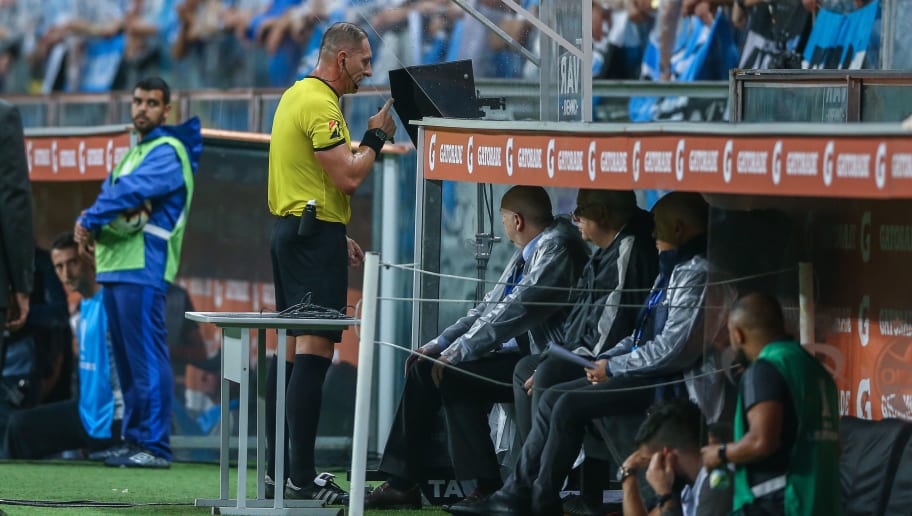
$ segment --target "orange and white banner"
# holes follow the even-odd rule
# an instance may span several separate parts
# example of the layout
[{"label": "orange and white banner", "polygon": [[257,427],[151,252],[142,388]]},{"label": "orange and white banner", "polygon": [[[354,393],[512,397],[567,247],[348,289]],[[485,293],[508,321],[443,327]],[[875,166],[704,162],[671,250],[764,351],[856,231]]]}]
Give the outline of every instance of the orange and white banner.
[{"label": "orange and white banner", "polygon": [[104,135],[40,136],[29,136],[25,138],[26,153],[31,181],[80,181],[105,179],[130,148],[130,132],[126,131]]},{"label": "orange and white banner", "polygon": [[495,133],[461,129],[427,128],[424,133],[425,154],[421,159],[425,179],[584,188],[680,190],[729,193],[863,198],[912,198],[912,137],[889,135],[874,137],[820,136],[662,135],[605,135],[502,131]]}]

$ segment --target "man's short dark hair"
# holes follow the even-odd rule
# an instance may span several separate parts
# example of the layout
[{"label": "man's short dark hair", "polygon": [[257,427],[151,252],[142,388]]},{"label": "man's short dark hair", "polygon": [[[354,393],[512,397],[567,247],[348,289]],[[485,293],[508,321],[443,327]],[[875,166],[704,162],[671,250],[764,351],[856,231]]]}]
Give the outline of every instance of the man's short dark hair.
[{"label": "man's short dark hair", "polygon": [[648,411],[646,419],[640,427],[635,438],[636,446],[646,445],[653,449],[665,447],[676,449],[699,449],[702,443],[701,434],[704,424],[703,416],[698,406],[689,400],[679,399],[657,401]]},{"label": "man's short dark hair", "polygon": [[158,90],[162,92],[162,100],[165,105],[170,104],[171,92],[169,85],[161,77],[146,77],[135,84],[134,89],[139,89],[147,91],[151,91]]},{"label": "man's short dark hair", "polygon": [[339,51],[352,48],[359,44],[364,40],[368,38],[367,34],[362,28],[355,24],[347,22],[337,22],[330,26],[325,32],[321,42],[320,51],[320,55],[329,54],[334,54]]},{"label": "man's short dark hair", "polygon": [[785,334],[784,316],[782,310],[781,305],[776,297],[764,292],[749,292],[736,300],[729,313],[729,320],[746,329],[764,332],[770,334]]},{"label": "man's short dark hair", "polygon": [[630,190],[612,190],[580,189],[577,196],[577,207],[574,211],[575,215],[584,217],[593,221],[600,226],[618,231],[628,222],[635,212],[637,206],[635,193]]},{"label": "man's short dark hair", "polygon": [[549,226],[553,222],[552,205],[550,198],[545,189],[539,186],[517,185],[508,190],[501,199],[501,208],[521,215],[526,222],[542,228]]},{"label": "man's short dark hair", "polygon": [[78,246],[75,240],[73,232],[65,232],[56,236],[52,244],[51,249],[54,250],[60,250],[70,248],[77,248]]}]

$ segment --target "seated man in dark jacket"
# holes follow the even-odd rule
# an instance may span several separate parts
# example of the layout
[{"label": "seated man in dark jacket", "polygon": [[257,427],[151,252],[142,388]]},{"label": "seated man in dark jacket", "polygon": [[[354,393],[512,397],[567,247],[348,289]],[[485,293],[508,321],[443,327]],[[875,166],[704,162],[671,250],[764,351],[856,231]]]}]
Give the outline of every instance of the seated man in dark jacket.
[{"label": "seated man in dark jacket", "polygon": [[705,387],[701,373],[703,368],[715,366],[709,361],[701,361],[704,347],[704,325],[703,308],[709,266],[705,256],[708,207],[699,194],[674,192],[661,199],[654,208],[656,245],[659,251],[659,275],[646,303],[642,306],[634,332],[600,356],[594,368],[586,370],[587,378],[555,385],[542,395],[529,437],[525,443],[513,472],[500,490],[484,501],[450,507],[453,512],[473,514],[533,514],[542,516],[562,514],[560,487],[580,449],[587,424],[595,418],[643,413],[656,397],[655,383],[683,376],[690,396],[698,401],[704,413],[711,404],[706,402],[722,396]]},{"label": "seated man in dark jacket", "polygon": [[[579,190],[574,216],[583,239],[594,244],[597,248],[586,265],[573,293],[575,305],[571,309],[570,314],[552,337],[552,343],[589,358],[597,357],[606,347],[618,341],[633,331],[637,315],[657,274],[657,253],[652,235],[653,223],[651,214],[637,207],[633,191]],[[527,438],[541,393],[555,384],[584,377],[586,371],[570,362],[546,353],[530,355],[520,360],[514,371],[514,400],[516,425],[522,443]]]},{"label": "seated man in dark jacket", "polygon": [[[513,401],[512,389],[461,374],[461,369],[509,385],[515,365],[527,352],[539,353],[548,340],[547,335],[565,319],[570,289],[576,282],[587,259],[587,248],[568,220],[553,218],[551,202],[545,190],[539,187],[516,186],[503,195],[500,211],[506,235],[518,248],[497,283],[477,306],[410,357],[407,363],[407,381],[384,452],[380,468],[390,478],[367,497],[365,504],[368,508],[420,508],[421,496],[416,483],[424,479],[428,456],[432,455],[431,439],[438,411],[442,407],[446,415],[450,454],[456,476],[459,480],[476,480],[480,492],[491,493],[502,484],[486,415],[493,403]],[[437,357],[454,368],[416,359],[422,355]],[[516,342],[527,340],[530,349]]]}]

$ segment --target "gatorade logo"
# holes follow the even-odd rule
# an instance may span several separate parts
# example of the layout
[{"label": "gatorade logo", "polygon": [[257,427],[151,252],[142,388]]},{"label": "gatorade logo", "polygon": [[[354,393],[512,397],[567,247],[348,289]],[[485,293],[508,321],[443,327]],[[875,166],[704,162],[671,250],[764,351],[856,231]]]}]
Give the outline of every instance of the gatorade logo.
[{"label": "gatorade logo", "polygon": [[547,171],[549,178],[554,178],[554,169],[555,139],[551,138],[548,143],[546,152],[547,164]]},{"label": "gatorade logo", "polygon": [[823,173],[823,179],[825,186],[829,187],[832,183],[834,170],[834,164],[835,144],[833,141],[829,141],[826,146],[824,154]]},{"label": "gatorade logo", "polygon": [[[437,136],[435,132],[431,136],[429,143],[428,162],[429,168],[431,172],[435,169],[436,159],[436,146]],[[110,140],[109,142],[109,148],[110,146]]]},{"label": "gatorade logo", "polygon": [[862,378],[859,383],[856,399],[856,416],[863,419],[872,420],[871,390],[870,378]]},{"label": "gatorade logo", "polygon": [[81,140],[79,144],[77,158],[78,156],[78,166],[80,174],[83,175],[85,174],[86,160],[86,154],[85,156],[86,147],[85,140]]},{"label": "gatorade logo", "polygon": [[884,188],[886,180],[886,167],[887,147],[885,142],[881,142],[878,147],[876,156],[875,167],[875,180],[877,188],[882,190]]},{"label": "gatorade logo", "polygon": [[51,156],[52,172],[57,175],[58,169],[58,157],[57,153],[58,149],[58,145],[57,140],[53,140],[51,147]]},{"label": "gatorade logo", "polygon": [[871,256],[871,211],[867,211],[863,213],[860,228],[859,240],[863,263],[869,263]]},{"label": "gatorade logo", "polygon": [[782,154],[783,144],[781,140],[775,143],[773,151],[772,178],[774,185],[779,185],[781,179],[782,163]]},{"label": "gatorade logo", "polygon": [[467,169],[469,174],[473,174],[474,164],[474,136],[470,136],[468,141],[467,148]]},{"label": "gatorade logo", "polygon": [[685,141],[684,139],[680,139],[677,145],[675,163],[675,171],[677,181],[682,181],[684,177],[684,163]]},{"label": "gatorade logo", "polygon": [[639,179],[640,167],[641,143],[638,139],[634,144],[633,153],[633,178],[636,183]]},{"label": "gatorade logo", "polygon": [[511,136],[506,143],[506,168],[508,176],[513,176],[513,158],[514,140]]},{"label": "gatorade logo", "polygon": [[724,148],[723,155],[723,179],[726,184],[730,183],[732,176],[732,164],[733,144],[733,140],[727,140]]},{"label": "gatorade logo", "polygon": [[858,330],[861,346],[865,347],[869,344],[870,328],[870,323],[868,314],[870,310],[870,297],[867,295],[863,295],[859,308],[858,315]]},{"label": "gatorade logo", "polygon": [[596,161],[595,157],[596,153],[596,143],[593,139],[590,143],[588,150],[588,172],[590,181],[594,182],[596,178]]},{"label": "gatorade logo", "polygon": [[109,139],[106,146],[105,155],[105,164],[106,170],[111,171],[113,167],[113,151],[114,149],[113,144],[113,140]]}]

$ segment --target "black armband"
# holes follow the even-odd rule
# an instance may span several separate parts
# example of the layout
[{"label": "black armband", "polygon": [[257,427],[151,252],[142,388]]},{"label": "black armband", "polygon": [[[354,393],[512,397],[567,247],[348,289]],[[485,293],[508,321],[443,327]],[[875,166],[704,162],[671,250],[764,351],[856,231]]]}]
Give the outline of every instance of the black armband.
[{"label": "black armband", "polygon": [[379,157],[381,153],[381,150],[386,140],[386,135],[380,128],[376,128],[372,129],[368,129],[364,134],[360,143],[361,146],[366,146],[374,150],[376,156]]}]

